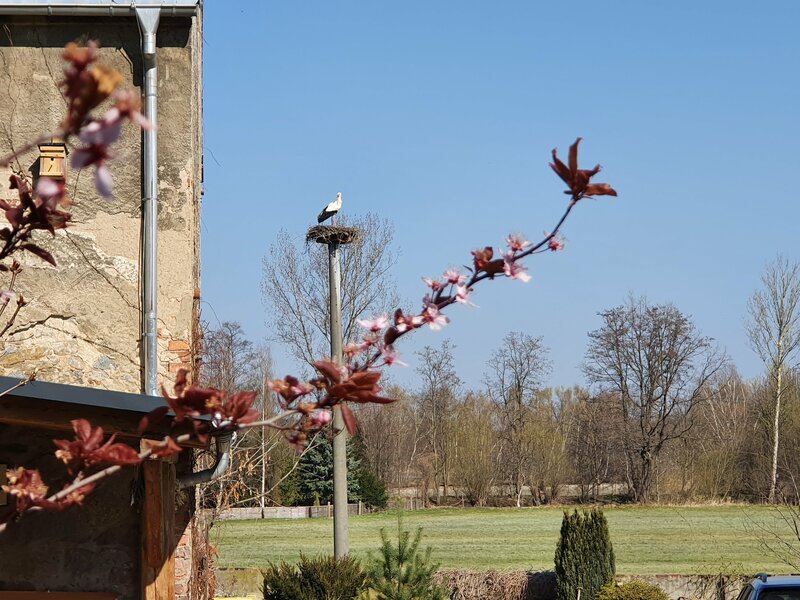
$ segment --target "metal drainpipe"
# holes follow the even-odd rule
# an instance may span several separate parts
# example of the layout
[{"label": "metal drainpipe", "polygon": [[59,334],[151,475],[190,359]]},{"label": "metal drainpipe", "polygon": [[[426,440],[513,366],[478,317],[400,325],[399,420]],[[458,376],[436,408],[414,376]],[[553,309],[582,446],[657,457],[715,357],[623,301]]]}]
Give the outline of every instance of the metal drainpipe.
[{"label": "metal drainpipe", "polygon": [[142,337],[144,366],[144,393],[154,396],[158,395],[157,377],[158,369],[157,340],[157,249],[158,238],[157,217],[157,196],[158,188],[157,165],[157,91],[158,84],[157,71],[156,38],[160,15],[160,7],[136,7],[135,11],[141,32],[144,69],[144,79],[145,115],[150,121],[153,127],[143,131],[143,198],[142,203],[143,217],[143,297]]},{"label": "metal drainpipe", "polygon": [[217,454],[215,464],[210,468],[200,471],[187,474],[177,478],[177,484],[179,489],[193,486],[202,483],[206,483],[217,479],[223,475],[229,469],[230,462],[231,445],[237,434],[233,433],[215,437]]},{"label": "metal drainpipe", "polygon": [[[157,219],[158,214],[157,131],[157,95],[158,91],[156,35],[161,11],[159,7],[140,6],[135,9],[141,32],[144,75],[145,115],[153,126],[143,132],[143,283],[143,329],[145,393],[154,396],[158,395],[157,377],[158,369],[157,340],[157,251],[158,232]],[[216,460],[213,467],[198,472],[186,474],[176,480],[180,489],[215,480],[222,476],[230,467],[230,449],[235,433],[216,437]]]}]

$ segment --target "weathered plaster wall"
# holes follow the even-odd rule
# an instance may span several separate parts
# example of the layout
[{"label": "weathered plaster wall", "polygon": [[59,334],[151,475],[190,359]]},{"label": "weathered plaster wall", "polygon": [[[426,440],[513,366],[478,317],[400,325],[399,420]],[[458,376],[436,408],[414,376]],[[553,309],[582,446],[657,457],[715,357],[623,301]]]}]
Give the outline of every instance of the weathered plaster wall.
[{"label": "weathered plaster wall", "polygon": [[[24,308],[11,330],[0,343],[0,374],[23,375],[36,368],[39,379],[125,391],[141,391],[140,305],[141,195],[141,133],[127,125],[111,166],[115,184],[115,198],[110,203],[99,198],[94,188],[92,170],[69,170],[67,181],[75,203],[71,209],[74,225],[53,238],[43,233],[38,240],[53,253],[59,264],[55,269],[32,255],[20,257],[26,270],[18,278],[18,287],[30,304]],[[158,33],[159,89],[158,171],[159,175],[159,293],[158,298],[160,378],[172,379],[178,364],[191,364],[199,294],[199,214],[202,168],[201,92],[201,32],[196,19],[162,18]],[[101,45],[100,60],[122,72],[128,87],[139,87],[143,75],[138,28],[134,18],[121,17],[98,19],[0,17],[0,154],[4,155],[44,133],[55,129],[63,116],[64,102],[56,88],[62,72],[61,49],[71,40],[97,39]],[[39,153],[35,150],[22,155],[14,166],[31,174]],[[8,190],[8,170],[0,169],[0,198],[15,198],[14,190]]]}]

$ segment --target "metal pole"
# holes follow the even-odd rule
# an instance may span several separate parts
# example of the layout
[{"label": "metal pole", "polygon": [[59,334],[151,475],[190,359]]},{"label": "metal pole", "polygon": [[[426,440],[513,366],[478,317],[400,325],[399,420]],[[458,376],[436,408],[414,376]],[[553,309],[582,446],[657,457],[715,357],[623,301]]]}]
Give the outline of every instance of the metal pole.
[{"label": "metal pole", "polygon": [[[334,518],[334,554],[337,559],[348,555],[349,549],[346,443],[347,435],[340,407],[336,406],[334,410],[333,426],[338,432],[333,440]],[[340,291],[340,284],[341,276],[340,272],[339,243],[333,242],[328,244],[329,264],[329,305],[331,344],[331,359],[339,365],[342,365],[342,337]]]}]

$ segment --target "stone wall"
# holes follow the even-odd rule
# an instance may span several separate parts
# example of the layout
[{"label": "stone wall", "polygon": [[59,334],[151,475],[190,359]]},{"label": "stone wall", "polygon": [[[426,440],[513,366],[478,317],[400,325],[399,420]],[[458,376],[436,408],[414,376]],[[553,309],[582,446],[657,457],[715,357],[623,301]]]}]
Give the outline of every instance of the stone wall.
[{"label": "stone wall", "polygon": [[[142,390],[140,334],[141,133],[127,124],[111,165],[116,195],[112,201],[100,200],[93,185],[93,170],[68,169],[67,184],[75,203],[71,209],[74,225],[51,239],[48,233],[39,235],[39,242],[54,254],[59,264],[54,268],[32,255],[19,257],[25,269],[18,279],[18,288],[29,302],[4,340],[0,360],[0,374],[18,376],[36,368],[41,380],[134,392]],[[192,367],[199,302],[199,216],[202,168],[201,93],[201,34],[196,19],[162,18],[158,33],[159,89],[158,172],[159,179],[158,312],[160,379],[172,380],[179,365]],[[101,45],[100,60],[122,72],[128,87],[140,87],[143,69],[137,23],[133,17],[96,19],[4,17],[0,53],[0,155],[5,155],[45,132],[55,130],[63,117],[64,102],[56,86],[62,71],[61,49],[71,40],[97,39]],[[12,167],[29,174],[35,170],[38,149],[22,154]],[[15,198],[15,191],[7,189],[10,169],[0,169],[0,198]]]}]

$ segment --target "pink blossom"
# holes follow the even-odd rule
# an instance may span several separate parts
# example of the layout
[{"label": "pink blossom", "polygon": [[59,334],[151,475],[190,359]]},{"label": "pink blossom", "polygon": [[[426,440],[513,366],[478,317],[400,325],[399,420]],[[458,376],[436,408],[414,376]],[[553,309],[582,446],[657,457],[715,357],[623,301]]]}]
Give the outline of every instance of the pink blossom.
[{"label": "pink blossom", "polygon": [[391,345],[389,345],[381,348],[381,355],[383,359],[386,366],[398,365],[399,366],[409,366],[403,362],[398,359],[398,354]]},{"label": "pink blossom", "polygon": [[314,429],[320,429],[330,423],[332,419],[331,410],[321,409],[319,410],[314,410],[309,416],[308,425]]},{"label": "pink blossom", "polygon": [[79,133],[79,138],[84,144],[91,145],[109,145],[115,142],[120,138],[122,121],[118,118],[115,120],[95,120],[90,122],[81,129]]},{"label": "pink blossom", "polygon": [[376,333],[384,329],[388,326],[389,322],[387,315],[384,314],[379,316],[372,320],[356,320],[360,325],[374,333]]},{"label": "pink blossom", "polygon": [[513,253],[519,252],[530,246],[530,242],[519,235],[511,234],[505,239],[510,249]]},{"label": "pink blossom", "polygon": [[556,235],[549,239],[548,248],[552,251],[558,251],[563,250],[564,246],[565,246],[565,242],[564,238],[559,235]]},{"label": "pink blossom", "polygon": [[0,305],[3,305],[7,304],[16,297],[15,291],[7,290],[0,290]]},{"label": "pink blossom", "polygon": [[444,273],[444,277],[447,283],[454,285],[459,285],[463,284],[466,280],[466,276],[462,274],[462,273],[455,269],[450,269]]},{"label": "pink blossom", "polygon": [[439,312],[439,308],[432,304],[429,304],[422,313],[421,317],[423,322],[429,325],[432,330],[438,330],[440,329],[449,322],[449,318]]},{"label": "pink blossom", "polygon": [[440,290],[446,285],[438,280],[431,279],[433,278],[423,277],[422,279],[428,287],[429,287],[435,292]]},{"label": "pink blossom", "polygon": [[528,282],[531,280],[531,276],[527,272],[527,268],[512,258],[509,253],[504,259],[504,272],[510,279],[518,279],[524,282]]},{"label": "pink blossom", "polygon": [[345,355],[349,358],[352,358],[364,351],[363,344],[351,343],[344,346],[342,350]]},{"label": "pink blossom", "polygon": [[417,328],[423,323],[423,318],[417,315],[411,316],[403,314],[398,308],[395,314],[395,326],[398,332],[400,333]]},{"label": "pink blossom", "polygon": [[153,125],[140,111],[140,101],[139,94],[134,90],[117,90],[114,95],[116,102],[114,106],[104,115],[104,121],[111,121],[125,117],[129,118],[133,123],[139,126],[143,129],[152,129]]},{"label": "pink blossom", "polygon": [[47,177],[40,177],[36,186],[36,191],[37,195],[46,200],[56,196],[60,196],[63,195],[64,189],[63,183]]},{"label": "pink blossom", "polygon": [[90,144],[74,151],[71,162],[73,168],[81,169],[92,165],[96,165],[95,181],[96,189],[103,197],[108,198],[112,196],[112,178],[106,163],[109,157],[108,147],[104,144]]},{"label": "pink blossom", "polygon": [[456,289],[456,294],[455,298],[457,302],[474,306],[476,306],[472,303],[468,299],[472,292],[472,290],[463,285],[459,285]]}]

